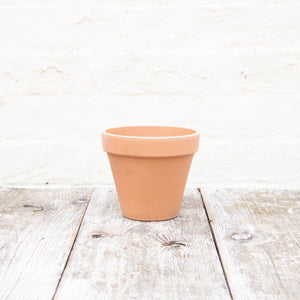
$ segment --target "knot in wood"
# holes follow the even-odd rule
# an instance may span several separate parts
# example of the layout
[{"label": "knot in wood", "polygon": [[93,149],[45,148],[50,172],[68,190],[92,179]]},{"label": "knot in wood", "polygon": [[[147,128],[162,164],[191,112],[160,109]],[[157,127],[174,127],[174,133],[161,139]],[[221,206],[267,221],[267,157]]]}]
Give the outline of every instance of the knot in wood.
[{"label": "knot in wood", "polygon": [[79,204],[87,202],[89,200],[86,198],[79,198],[81,199],[74,200],[72,203],[76,205],[77,204]]},{"label": "knot in wood", "polygon": [[28,208],[33,208],[33,212],[37,212],[42,211],[45,209],[41,206],[36,206],[28,204],[24,204],[23,207]]},{"label": "knot in wood", "polygon": [[108,237],[110,236],[104,231],[100,230],[98,231],[97,231],[91,234],[91,237],[95,239],[103,238]]},{"label": "knot in wood", "polygon": [[250,240],[252,238],[252,234],[251,234],[248,232],[243,232],[241,233],[235,233],[230,236],[230,237],[232,240],[243,241]]},{"label": "knot in wood", "polygon": [[83,203],[81,202],[86,202],[89,200],[86,198],[81,198],[76,201]]},{"label": "knot in wood", "polygon": [[163,246],[168,247],[183,247],[187,245],[186,243],[177,241],[170,241],[168,242],[163,244]]},{"label": "knot in wood", "polygon": [[179,241],[173,237],[172,237],[167,234],[157,234],[155,239],[159,242],[160,242],[162,246],[168,249],[183,247],[188,247],[190,246],[188,242],[183,241]]},{"label": "knot in wood", "polygon": [[95,233],[91,235],[93,239],[94,238],[100,238],[104,236],[100,233]]}]

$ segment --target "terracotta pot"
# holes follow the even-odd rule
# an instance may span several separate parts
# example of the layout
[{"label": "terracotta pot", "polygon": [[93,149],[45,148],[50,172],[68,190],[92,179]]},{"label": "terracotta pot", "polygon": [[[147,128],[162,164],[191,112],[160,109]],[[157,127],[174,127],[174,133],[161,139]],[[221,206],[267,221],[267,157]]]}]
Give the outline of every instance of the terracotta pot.
[{"label": "terracotta pot", "polygon": [[128,218],[137,220],[154,221],[170,219],[176,217],[179,211],[193,155],[198,150],[199,142],[199,133],[191,129],[175,127],[143,126],[136,126],[132,127],[122,127],[109,129],[102,133],[103,149],[107,152],[115,183],[121,209],[124,216]]}]

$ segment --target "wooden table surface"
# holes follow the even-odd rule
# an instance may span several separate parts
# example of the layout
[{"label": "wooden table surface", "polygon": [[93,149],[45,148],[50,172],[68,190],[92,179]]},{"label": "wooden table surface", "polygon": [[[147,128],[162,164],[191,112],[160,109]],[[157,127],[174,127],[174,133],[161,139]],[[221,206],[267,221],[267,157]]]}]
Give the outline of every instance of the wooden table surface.
[{"label": "wooden table surface", "polygon": [[300,191],[276,190],[259,190],[215,189],[211,188],[186,190],[179,216],[172,220],[160,222],[143,222],[128,220],[121,215],[115,190],[109,186],[104,188],[56,189],[0,189],[0,299],[181,299],[300,299]]}]

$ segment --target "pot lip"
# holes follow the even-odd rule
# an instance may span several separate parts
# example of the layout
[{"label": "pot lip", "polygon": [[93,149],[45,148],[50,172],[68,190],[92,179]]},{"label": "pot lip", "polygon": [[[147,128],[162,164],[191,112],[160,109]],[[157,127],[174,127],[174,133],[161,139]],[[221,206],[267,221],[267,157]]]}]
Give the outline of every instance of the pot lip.
[{"label": "pot lip", "polygon": [[[107,129],[106,130],[102,132],[102,134],[113,137],[118,138],[130,139],[139,140],[158,140],[175,139],[179,139],[193,137],[200,135],[198,131],[196,130],[184,127],[172,126],[161,126],[157,125],[151,126],[153,125],[148,125],[142,126],[144,125],[140,125],[136,126],[120,126]],[[189,134],[173,136],[148,136],[150,137],[143,136],[139,136],[125,135],[115,134],[107,132],[109,130],[125,128],[136,128],[138,127],[145,127],[152,128],[150,127],[157,128],[159,127],[162,128],[184,129],[193,131],[193,133]]]}]

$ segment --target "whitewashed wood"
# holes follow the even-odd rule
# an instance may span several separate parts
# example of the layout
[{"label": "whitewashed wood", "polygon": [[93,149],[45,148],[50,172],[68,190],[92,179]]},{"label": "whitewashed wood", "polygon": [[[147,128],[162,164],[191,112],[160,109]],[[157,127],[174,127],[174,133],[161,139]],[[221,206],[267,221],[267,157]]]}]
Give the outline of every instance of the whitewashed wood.
[{"label": "whitewashed wood", "polygon": [[0,194],[0,299],[51,299],[54,294],[62,272],[78,230],[91,195],[92,189],[31,190],[23,189],[1,189]]},{"label": "whitewashed wood", "polygon": [[208,188],[201,189],[216,240],[232,294],[235,299],[300,299],[300,191],[260,190],[231,190],[222,189],[218,190]]},{"label": "whitewashed wood", "polygon": [[142,222],[130,220],[122,217],[114,190],[97,189],[93,195],[67,267],[57,292],[55,299],[214,299],[230,299],[223,273],[217,255],[201,200],[199,190],[189,190],[184,197],[183,204],[178,217],[172,220],[160,222]]}]

